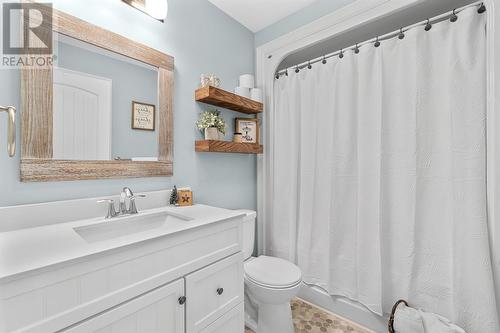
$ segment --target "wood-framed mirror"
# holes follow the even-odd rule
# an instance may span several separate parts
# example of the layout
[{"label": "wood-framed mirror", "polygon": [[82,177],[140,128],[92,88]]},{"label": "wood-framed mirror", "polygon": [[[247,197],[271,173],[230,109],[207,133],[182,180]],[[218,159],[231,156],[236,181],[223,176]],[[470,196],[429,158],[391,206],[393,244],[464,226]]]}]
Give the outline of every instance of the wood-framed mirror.
[{"label": "wood-framed mirror", "polygon": [[43,68],[27,67],[21,70],[22,141],[21,182],[35,182],[173,176],[173,112],[174,58],[161,52],[62,12],[42,5],[40,9],[53,17],[49,34],[53,36],[53,47],[58,49],[53,64]]}]

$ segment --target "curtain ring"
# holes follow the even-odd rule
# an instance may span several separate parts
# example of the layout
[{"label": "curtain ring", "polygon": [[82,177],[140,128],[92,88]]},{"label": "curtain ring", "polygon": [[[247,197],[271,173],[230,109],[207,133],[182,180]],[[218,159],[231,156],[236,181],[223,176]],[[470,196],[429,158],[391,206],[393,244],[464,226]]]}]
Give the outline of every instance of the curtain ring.
[{"label": "curtain ring", "polygon": [[457,21],[458,19],[458,17],[456,13],[456,9],[454,9],[452,14],[450,18],[450,22],[452,22],[452,23]]},{"label": "curtain ring", "polygon": [[340,60],[341,59],[344,57],[343,50],[342,48],[339,55]]},{"label": "curtain ring", "polygon": [[425,27],[425,31],[430,31],[432,28],[432,24],[430,23],[430,19],[427,19],[427,23]]},{"label": "curtain ring", "polygon": [[478,13],[481,14],[485,12],[487,11],[485,10],[487,10],[485,5],[483,4],[485,3],[481,3],[481,5],[478,10]]},{"label": "curtain ring", "polygon": [[399,39],[401,40],[405,38],[405,35],[403,31],[403,28],[400,28],[400,32],[398,36]]},{"label": "curtain ring", "polygon": [[299,73],[300,71],[299,67],[297,66],[296,65],[295,73]]},{"label": "curtain ring", "polygon": [[310,69],[312,69],[312,66],[309,60],[307,68]]},{"label": "curtain ring", "polygon": [[323,56],[322,64],[326,64],[327,63],[326,56]]},{"label": "curtain ring", "polygon": [[355,51],[354,49],[355,54],[359,54],[360,50],[359,49],[358,43],[356,43]]},{"label": "curtain ring", "polygon": [[381,44],[379,40],[379,39],[378,35],[376,38],[376,43],[375,41],[374,45],[377,49]]}]

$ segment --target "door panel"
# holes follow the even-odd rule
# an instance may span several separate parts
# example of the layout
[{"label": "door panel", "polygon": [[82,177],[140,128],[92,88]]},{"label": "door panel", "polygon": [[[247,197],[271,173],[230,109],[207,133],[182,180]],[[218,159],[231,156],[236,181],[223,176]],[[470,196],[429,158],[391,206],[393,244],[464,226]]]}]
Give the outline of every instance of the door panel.
[{"label": "door panel", "polygon": [[187,333],[199,332],[210,324],[214,322],[224,314],[243,301],[244,293],[243,256],[241,252],[191,274],[186,277],[187,303],[187,308],[186,323]]},{"label": "door panel", "polygon": [[66,333],[184,333],[185,326],[184,321],[185,306],[179,304],[179,298],[184,296],[184,280],[181,279],[162,287],[105,312],[64,331]]}]

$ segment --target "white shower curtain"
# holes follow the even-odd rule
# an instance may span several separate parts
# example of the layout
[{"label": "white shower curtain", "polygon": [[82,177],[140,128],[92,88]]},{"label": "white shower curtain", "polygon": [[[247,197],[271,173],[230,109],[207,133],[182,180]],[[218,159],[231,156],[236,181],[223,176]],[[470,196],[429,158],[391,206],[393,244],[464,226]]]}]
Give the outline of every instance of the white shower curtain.
[{"label": "white shower curtain", "polygon": [[349,50],[343,59],[329,59],[327,64],[316,63],[311,70],[306,69],[275,81],[274,100],[273,154],[268,189],[272,195],[265,235],[265,253],[296,261],[302,270],[305,282],[322,287],[332,295],[341,295],[360,302],[377,314],[387,313],[398,298],[408,299],[415,306],[448,317],[470,333],[499,333],[499,328],[488,240],[486,181],[486,15],[478,15],[476,7],[460,12],[457,23],[446,21],[436,24],[428,33],[421,27],[410,29],[403,40],[396,38],[385,41],[377,48],[372,44],[361,47],[359,55]]}]

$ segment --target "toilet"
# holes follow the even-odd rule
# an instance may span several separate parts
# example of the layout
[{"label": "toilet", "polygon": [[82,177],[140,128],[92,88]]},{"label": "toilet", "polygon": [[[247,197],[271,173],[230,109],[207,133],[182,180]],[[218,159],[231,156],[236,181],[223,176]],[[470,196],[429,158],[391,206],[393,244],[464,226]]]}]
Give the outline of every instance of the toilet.
[{"label": "toilet", "polygon": [[278,258],[266,256],[252,257],[254,248],[255,236],[256,212],[247,210],[239,210],[246,214],[244,221],[243,252],[245,260],[244,264],[245,282],[245,311],[246,325],[257,333],[293,333],[294,331],[290,302],[298,293],[302,283],[302,274],[300,269],[291,262]]}]

